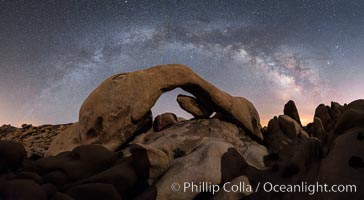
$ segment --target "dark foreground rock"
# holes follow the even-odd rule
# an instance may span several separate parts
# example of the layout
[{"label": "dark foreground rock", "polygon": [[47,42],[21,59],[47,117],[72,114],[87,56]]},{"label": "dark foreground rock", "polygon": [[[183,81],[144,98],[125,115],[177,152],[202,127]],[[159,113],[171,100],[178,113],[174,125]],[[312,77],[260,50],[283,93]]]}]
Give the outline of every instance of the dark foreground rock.
[{"label": "dark foreground rock", "polygon": [[26,156],[26,152],[22,144],[16,142],[10,141],[0,141],[0,172],[5,172],[8,170],[15,170],[21,167],[23,160]]},{"label": "dark foreground rock", "polygon": [[286,115],[290,117],[296,121],[301,125],[302,125],[300,119],[298,111],[296,106],[294,102],[294,101],[291,100],[287,102],[284,107],[284,115]]}]

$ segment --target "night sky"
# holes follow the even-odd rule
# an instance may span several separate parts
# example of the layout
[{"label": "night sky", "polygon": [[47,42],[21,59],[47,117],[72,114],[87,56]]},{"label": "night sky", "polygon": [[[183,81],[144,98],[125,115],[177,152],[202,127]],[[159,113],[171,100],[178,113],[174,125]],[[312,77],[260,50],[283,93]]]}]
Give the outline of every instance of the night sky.
[{"label": "night sky", "polygon": [[[23,123],[43,124],[67,123],[77,121],[79,108],[87,95],[105,79],[116,73],[137,70],[156,65],[170,63],[179,63],[188,65],[201,76],[221,89],[233,95],[246,97],[253,102],[260,114],[263,124],[275,115],[281,114],[285,103],[290,99],[296,102],[303,122],[312,121],[312,115],[317,105],[321,103],[329,104],[333,100],[343,104],[364,97],[364,0],[341,0],[287,0],[283,1],[263,0],[208,1],[188,0],[161,1],[129,0],[125,1],[107,0],[102,1],[70,0],[0,0],[0,124],[12,124],[18,126]],[[154,115],[164,112],[173,112],[180,116],[190,117],[180,109],[175,101],[176,96],[182,90],[176,90],[163,95],[153,109]]]}]

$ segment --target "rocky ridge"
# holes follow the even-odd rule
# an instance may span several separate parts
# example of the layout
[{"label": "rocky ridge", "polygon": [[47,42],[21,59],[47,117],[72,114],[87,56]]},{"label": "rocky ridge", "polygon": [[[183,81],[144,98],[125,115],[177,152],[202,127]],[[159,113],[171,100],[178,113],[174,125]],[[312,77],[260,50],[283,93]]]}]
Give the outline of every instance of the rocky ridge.
[{"label": "rocky ridge", "polygon": [[71,124],[54,125],[50,125],[34,126],[30,124],[22,124],[21,128],[14,127],[10,125],[2,125],[0,128],[0,140],[7,141],[13,141],[21,143],[25,147],[28,157],[43,157],[46,151],[47,151],[53,140],[53,138],[66,129]]}]

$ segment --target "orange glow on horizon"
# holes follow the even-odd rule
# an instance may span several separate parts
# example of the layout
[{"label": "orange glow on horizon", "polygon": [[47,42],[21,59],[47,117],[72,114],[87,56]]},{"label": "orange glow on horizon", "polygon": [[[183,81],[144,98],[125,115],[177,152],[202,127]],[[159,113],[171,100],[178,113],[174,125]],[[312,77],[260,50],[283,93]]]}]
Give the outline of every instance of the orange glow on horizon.
[{"label": "orange glow on horizon", "polygon": [[[302,114],[301,116],[300,114],[300,119],[303,126],[305,126],[309,123],[313,122],[313,113],[312,115],[308,114]],[[262,115],[261,118],[261,123],[262,127],[267,126],[268,126],[269,121],[275,117],[273,116],[280,116],[278,115]]]},{"label": "orange glow on horizon", "polygon": [[2,118],[0,118],[0,126],[4,125],[8,125],[10,124],[12,126],[20,128],[22,124],[32,124],[34,126],[38,126],[43,124],[38,122],[40,121],[34,120],[19,120],[9,123],[11,122],[8,122]]}]

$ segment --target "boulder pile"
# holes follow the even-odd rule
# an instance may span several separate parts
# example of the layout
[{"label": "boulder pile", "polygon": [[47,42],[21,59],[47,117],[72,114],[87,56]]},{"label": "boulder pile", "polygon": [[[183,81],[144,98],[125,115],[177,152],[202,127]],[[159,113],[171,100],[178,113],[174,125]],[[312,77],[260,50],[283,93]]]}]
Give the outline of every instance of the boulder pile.
[{"label": "boulder pile", "polygon": [[14,127],[10,125],[4,125],[0,126],[0,140],[7,141],[13,141],[18,142],[22,144],[26,150],[28,157],[43,157],[47,151],[53,140],[58,134],[68,128],[71,124],[54,125],[50,125],[34,126],[30,124],[22,124],[21,128]]}]

